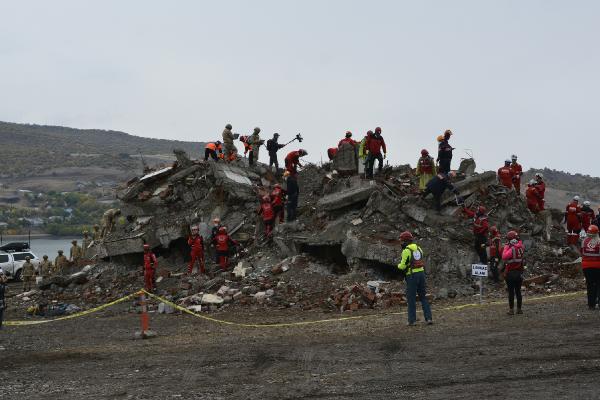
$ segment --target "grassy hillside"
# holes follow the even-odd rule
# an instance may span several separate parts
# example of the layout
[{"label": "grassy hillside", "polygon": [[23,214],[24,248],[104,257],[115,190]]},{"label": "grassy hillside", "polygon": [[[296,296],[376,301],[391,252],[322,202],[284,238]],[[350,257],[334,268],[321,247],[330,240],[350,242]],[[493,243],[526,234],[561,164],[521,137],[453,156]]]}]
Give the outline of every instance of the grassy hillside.
[{"label": "grassy hillside", "polygon": [[549,202],[555,207],[561,209],[565,207],[567,203],[575,195],[581,196],[582,200],[590,200],[594,209],[600,205],[600,178],[587,175],[577,174],[573,174],[546,168],[542,169],[531,169],[525,173],[524,184],[536,174],[534,173],[541,172],[548,187],[555,191],[547,196],[547,202]]}]

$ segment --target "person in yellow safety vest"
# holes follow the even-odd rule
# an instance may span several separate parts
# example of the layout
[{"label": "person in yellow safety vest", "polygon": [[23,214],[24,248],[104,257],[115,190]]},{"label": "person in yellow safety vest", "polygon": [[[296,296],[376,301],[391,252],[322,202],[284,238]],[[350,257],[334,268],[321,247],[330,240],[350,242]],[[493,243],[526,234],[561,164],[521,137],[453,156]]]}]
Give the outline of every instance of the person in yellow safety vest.
[{"label": "person in yellow safety vest", "polygon": [[359,174],[363,174],[365,169],[365,165],[367,157],[367,153],[366,142],[368,137],[373,133],[372,131],[368,131],[364,138],[361,141],[359,145],[358,154],[358,170]]},{"label": "person in yellow safety vest", "polygon": [[414,241],[413,236],[409,231],[401,232],[400,239],[403,249],[400,263],[397,268],[406,276],[406,295],[408,307],[408,326],[416,326],[416,297],[418,293],[426,322],[429,326],[433,323],[431,309],[426,297],[426,287],[424,267],[424,254],[422,249]]},{"label": "person in yellow safety vest", "polygon": [[427,183],[432,178],[437,174],[437,170],[434,159],[430,156],[428,150],[424,149],[421,152],[421,156],[418,160],[416,170],[416,175],[420,177],[419,186],[420,191],[424,191],[426,187]]}]

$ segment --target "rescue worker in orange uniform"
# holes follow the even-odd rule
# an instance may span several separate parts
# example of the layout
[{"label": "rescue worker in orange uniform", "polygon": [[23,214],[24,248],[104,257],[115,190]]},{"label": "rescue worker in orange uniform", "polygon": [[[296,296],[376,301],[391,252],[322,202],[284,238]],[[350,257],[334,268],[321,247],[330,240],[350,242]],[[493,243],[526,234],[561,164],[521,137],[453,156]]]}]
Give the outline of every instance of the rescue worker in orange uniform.
[{"label": "rescue worker in orange uniform", "polygon": [[286,192],[280,184],[275,184],[274,188],[271,193],[270,196],[274,211],[275,215],[275,220],[279,219],[279,223],[284,223],[284,215],[285,217],[284,206],[285,202]]},{"label": "rescue worker in orange uniform", "polygon": [[512,155],[512,158],[511,156],[512,161],[510,165],[511,170],[513,174],[513,184],[515,189],[518,195],[519,193],[520,196],[521,190],[521,178],[523,174],[522,167],[517,161],[517,155]]},{"label": "rescue worker in orange uniform", "polygon": [[600,297],[600,247],[599,228],[595,225],[590,225],[587,231],[587,236],[583,241],[581,249],[582,261],[582,267],[586,282],[587,289],[588,307],[590,310],[594,310],[599,303]]},{"label": "rescue worker in orange uniform", "polygon": [[539,210],[541,211],[545,210],[545,195],[546,185],[543,179],[543,174],[541,173],[536,173],[535,175],[536,187],[539,193],[540,197],[539,206]]},{"label": "rescue worker in orange uniform", "polygon": [[489,222],[486,214],[487,210],[484,206],[479,206],[475,212],[465,207],[462,209],[466,214],[473,219],[474,248],[479,257],[480,263],[487,265],[488,261],[486,248],[488,240]]},{"label": "rescue worker in orange uniform", "polygon": [[296,177],[298,173],[298,167],[301,167],[300,161],[300,157],[304,157],[308,154],[306,150],[300,148],[300,150],[289,152],[285,159],[285,165],[286,169],[292,177]]},{"label": "rescue worker in orange uniform", "polygon": [[514,175],[512,170],[510,166],[511,165],[511,161],[510,160],[506,160],[504,166],[498,169],[497,176],[498,176],[498,180],[501,184],[509,189],[513,189],[513,181]]},{"label": "rescue worker in orange uniform", "polygon": [[227,227],[221,226],[218,233],[213,240],[215,246],[217,251],[217,256],[219,261],[219,265],[222,271],[226,271],[229,266],[229,262],[230,246],[239,246],[239,243],[230,237],[227,232]]},{"label": "rescue worker in orange uniform", "polygon": [[155,281],[155,273],[158,267],[158,263],[157,259],[155,255],[151,250],[149,244],[144,244],[143,247],[144,253],[143,257],[144,261],[144,289],[150,292],[154,290],[156,286]]},{"label": "rescue worker in orange uniform", "polygon": [[495,225],[489,228],[489,265],[492,276],[492,280],[496,283],[500,282],[499,281],[499,274],[498,267],[502,254],[501,235],[497,227]]},{"label": "rescue worker in orange uniform", "polygon": [[508,315],[514,315],[514,302],[515,296],[517,301],[517,314],[522,314],[522,300],[521,287],[523,280],[522,276],[524,269],[524,248],[522,243],[519,239],[516,231],[510,231],[507,235],[508,243],[503,247],[502,258],[504,264],[503,271],[508,290],[509,302],[509,308]]},{"label": "rescue worker in orange uniform", "polygon": [[206,144],[205,149],[205,154],[204,159],[206,162],[210,156],[214,161],[218,161],[219,158],[223,158],[223,156],[222,145],[220,141],[215,141],[217,142],[211,142]]},{"label": "rescue worker in orange uniform", "polygon": [[573,200],[567,205],[563,220],[566,224],[567,232],[567,244],[572,245],[576,245],[579,239],[579,235],[582,227],[581,222],[581,207],[579,204],[580,196],[574,196]]},{"label": "rescue worker in orange uniform", "polygon": [[191,248],[190,255],[191,259],[188,265],[188,274],[192,274],[193,269],[197,261],[198,263],[198,272],[204,274],[205,272],[205,267],[204,246],[203,237],[199,233],[198,227],[194,226],[191,230],[191,234],[188,238],[188,244]]},{"label": "rescue worker in orange uniform", "polygon": [[541,196],[535,181],[533,179],[529,181],[525,195],[526,195],[526,203],[529,210],[534,213],[538,213],[540,210]]},{"label": "rescue worker in orange uniform", "polygon": [[275,212],[272,205],[270,196],[266,195],[261,198],[261,203],[259,207],[257,212],[262,218],[264,224],[266,237],[269,238],[271,237],[274,224],[275,220]]},{"label": "rescue worker in orange uniform", "polygon": [[248,135],[242,135],[239,137],[239,141],[243,143],[244,147],[244,157],[246,157],[249,151],[253,150],[252,149],[251,145],[248,142],[250,136]]},{"label": "rescue worker in orange uniform", "polygon": [[424,191],[428,182],[437,174],[436,166],[433,158],[429,154],[428,150],[422,148],[421,152],[421,156],[417,163],[416,171],[416,175],[420,178],[419,183],[419,187],[420,191]]},{"label": "rescue worker in orange uniform", "polygon": [[581,220],[583,229],[587,232],[587,231],[590,226],[595,220],[595,214],[592,208],[591,209],[591,205],[590,201],[584,201],[583,206],[581,209]]}]

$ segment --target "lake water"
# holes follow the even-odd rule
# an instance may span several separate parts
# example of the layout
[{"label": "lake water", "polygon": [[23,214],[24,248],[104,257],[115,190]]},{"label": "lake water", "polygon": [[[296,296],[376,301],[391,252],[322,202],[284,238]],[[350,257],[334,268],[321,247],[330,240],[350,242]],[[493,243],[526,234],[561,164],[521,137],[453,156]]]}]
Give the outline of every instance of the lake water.
[{"label": "lake water", "polygon": [[[59,249],[64,251],[65,256],[69,257],[69,248],[70,250],[72,240],[77,240],[79,245],[81,246],[82,237],[42,236],[44,237],[31,237],[31,250],[40,260],[44,254],[48,255],[50,260],[54,260],[58,253],[57,252]],[[2,236],[2,243],[5,244],[11,242],[28,242],[28,236]]]}]

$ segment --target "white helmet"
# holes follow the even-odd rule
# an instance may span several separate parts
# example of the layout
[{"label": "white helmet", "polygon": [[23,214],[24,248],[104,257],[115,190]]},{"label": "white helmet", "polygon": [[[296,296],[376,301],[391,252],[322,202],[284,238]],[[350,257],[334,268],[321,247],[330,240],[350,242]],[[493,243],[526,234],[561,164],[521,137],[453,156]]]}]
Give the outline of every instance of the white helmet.
[{"label": "white helmet", "polygon": [[511,160],[510,159],[506,159],[505,162],[506,163],[510,164],[511,162]]},{"label": "white helmet", "polygon": [[536,184],[536,180],[535,179],[531,179],[529,182],[530,185],[534,185]]},{"label": "white helmet", "polygon": [[573,197],[573,200],[579,202],[580,198],[577,194],[576,196]]},{"label": "white helmet", "polygon": [[583,202],[584,206],[588,206],[588,208],[591,204],[591,202],[589,201],[585,201]]},{"label": "white helmet", "polygon": [[543,179],[543,174],[538,172],[538,173],[535,174],[535,177],[538,178]]},{"label": "white helmet", "polygon": [[512,160],[517,160],[518,156],[517,158],[517,155],[513,154],[511,157]]}]

